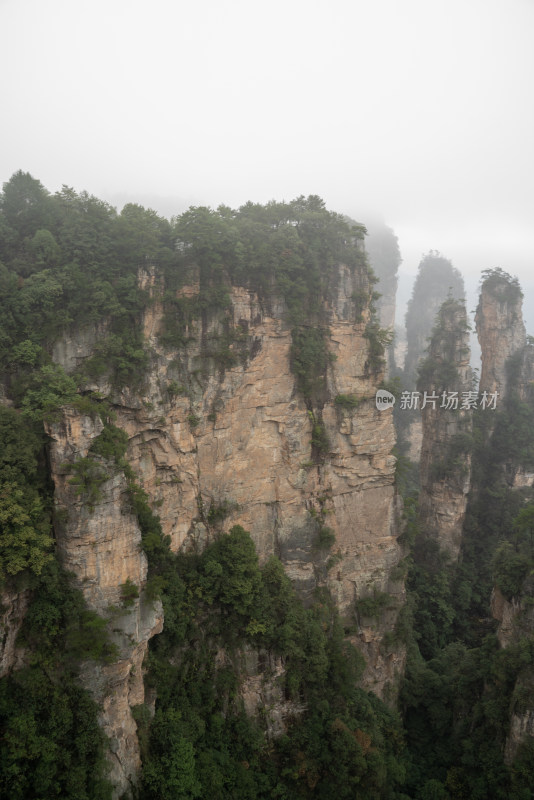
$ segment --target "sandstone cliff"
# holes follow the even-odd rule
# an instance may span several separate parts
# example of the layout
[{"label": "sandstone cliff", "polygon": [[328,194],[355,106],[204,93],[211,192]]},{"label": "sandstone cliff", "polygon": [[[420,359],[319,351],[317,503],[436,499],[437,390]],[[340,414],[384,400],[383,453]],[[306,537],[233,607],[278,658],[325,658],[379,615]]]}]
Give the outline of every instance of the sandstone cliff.
[{"label": "sandstone cliff", "polygon": [[[515,448],[495,453],[501,484],[524,501],[531,501],[534,482],[534,471],[529,459],[524,460],[522,450],[526,443],[523,439],[528,430],[521,432],[519,419],[532,405],[532,382],[534,378],[534,350],[527,342],[522,314],[522,295],[518,282],[498,269],[487,274],[483,283],[476,315],[477,332],[482,352],[482,366],[479,392],[498,392],[498,408],[509,422],[519,426],[518,430],[509,429],[508,436],[520,437]],[[532,611],[533,586],[528,576],[515,595],[506,597],[498,586],[494,587],[491,600],[491,613],[498,623],[497,635],[502,648],[518,646],[521,640],[530,640],[534,634],[534,621]],[[534,735],[534,690],[531,668],[527,667],[518,671],[510,714],[510,725],[505,747],[505,759],[508,764],[512,763],[521,743]],[[492,415],[484,429],[487,437],[502,435],[496,423],[496,418]],[[516,542],[516,559],[521,558]]]},{"label": "sandstone cliff", "polygon": [[[499,624],[497,634],[501,647],[506,648],[532,639],[534,635],[534,609],[532,603],[534,592],[532,580],[527,579],[523,585],[521,592],[518,596],[507,599],[497,586],[493,591],[491,601],[491,611],[494,618]],[[512,763],[521,744],[530,737],[534,737],[534,677],[531,665],[520,668],[515,682],[508,734],[505,745],[505,759],[508,764]]]},{"label": "sandstone cliff", "polygon": [[500,275],[498,271],[483,283],[475,318],[477,334],[481,348],[482,360],[480,380],[480,391],[498,392],[502,401],[507,393],[507,384],[506,365],[510,357],[518,352],[525,346],[526,336],[522,313],[522,294],[517,281],[511,281],[504,274]]},{"label": "sandstone cliff", "polygon": [[469,362],[469,337],[465,305],[449,298],[440,308],[429,348],[429,355],[421,368],[418,386],[422,400],[422,427],[423,431],[420,466],[421,480],[420,509],[420,522],[425,533],[435,538],[453,560],[458,558],[470,484],[472,433],[471,409],[463,408],[464,394],[472,390],[472,377]]},{"label": "sandstone cliff", "polygon": [[[398,269],[401,262],[401,257],[398,245],[398,241],[392,229],[382,224],[375,223],[367,225],[368,235],[366,239],[366,248],[370,264],[378,280],[377,289],[379,296],[376,305],[381,327],[390,331],[395,332],[396,297],[398,282]],[[388,349],[388,368],[392,369],[395,364],[394,344]]]},{"label": "sandstone cliff", "polygon": [[[403,581],[390,575],[401,558],[392,450],[395,440],[391,411],[377,411],[374,396],[383,374],[372,361],[370,340],[365,332],[370,313],[356,314],[352,297],[361,290],[366,276],[341,265],[324,303],[328,360],[325,391],[313,405],[299,393],[291,366],[291,334],[282,300],[274,295],[267,301],[245,287],[229,286],[230,306],[188,321],[186,344],[177,349],[162,346],[160,335],[166,320],[160,281],[154,270],[142,271],[139,280],[153,298],[141,321],[151,363],[139,386],[117,391],[103,380],[86,386],[111,397],[117,426],[128,433],[127,461],[155,506],[173,550],[196,548],[238,523],[251,532],[261,561],[276,553],[302,596],[310,599],[316,585],[328,585],[355,641],[367,658],[365,685],[381,696],[403,671],[403,646],[381,647],[382,635],[392,629],[404,597]],[[102,612],[120,604],[121,586],[129,579],[142,590],[147,573],[137,522],[129,510],[124,477],[119,472],[110,476],[92,506],[76,496],[68,480],[68,466],[86,455],[102,424],[65,407],[61,421],[51,428],[51,461],[57,507],[65,511],[57,532],[58,546],[68,569],[74,572],[90,606]],[[133,780],[140,758],[130,708],[143,700],[141,665],[149,637],[162,628],[158,609],[143,601],[143,591],[132,609],[118,613],[113,624],[121,649],[120,662],[101,669],[88,666],[83,677],[103,707],[102,724],[112,739],[113,778],[119,795]],[[53,353],[68,372],[80,365],[91,352],[96,332],[76,329]],[[380,620],[357,615],[356,602],[379,592],[391,597]],[[318,548],[319,531],[327,525],[336,538],[329,554]],[[265,691],[272,697],[274,689],[250,687],[243,690],[247,708]],[[194,279],[177,292],[180,298],[196,297],[199,283]],[[221,340],[230,344],[221,363]]]},{"label": "sandstone cliff", "polygon": [[[74,574],[90,608],[109,618],[113,642],[118,648],[118,660],[114,663],[102,666],[94,662],[87,662],[81,669],[82,682],[90,690],[101,709],[100,719],[104,731],[110,740],[110,777],[118,796],[135,784],[140,764],[136,727],[130,707],[144,703],[143,660],[146,653],[148,640],[162,629],[161,603],[148,603],[144,597],[147,569],[146,557],[141,549],[141,536],[137,520],[129,506],[125,476],[121,473],[113,474],[101,486],[99,496],[91,503],[77,493],[70,482],[72,465],[87,456],[91,444],[104,427],[99,418],[94,419],[68,407],[63,409],[60,423],[49,425],[50,447],[50,465],[54,483],[56,541],[61,562],[70,573]],[[125,608],[121,587],[129,580],[142,592]]]},{"label": "sandstone cliff", "polygon": [[28,606],[30,593],[26,590],[20,592],[15,589],[5,588],[0,595],[0,677],[2,677],[18,666],[22,662],[23,656],[21,649],[17,648],[17,637],[21,628]]},{"label": "sandstone cliff", "polygon": [[[404,361],[403,384],[408,391],[415,389],[419,367],[425,357],[437,314],[443,302],[450,296],[458,300],[463,298],[465,294],[462,275],[452,265],[450,261],[435,251],[431,251],[421,260],[406,314],[406,349]],[[399,419],[400,430],[409,445],[409,459],[416,463],[420,461],[422,442],[422,421],[419,409],[413,409],[404,413]]]}]

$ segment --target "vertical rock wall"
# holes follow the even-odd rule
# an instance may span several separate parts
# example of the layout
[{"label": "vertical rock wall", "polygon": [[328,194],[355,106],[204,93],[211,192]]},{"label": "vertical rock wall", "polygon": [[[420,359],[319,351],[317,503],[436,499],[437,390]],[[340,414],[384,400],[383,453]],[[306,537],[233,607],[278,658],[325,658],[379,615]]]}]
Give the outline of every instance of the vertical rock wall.
[{"label": "vertical rock wall", "polygon": [[[436,327],[430,342],[428,359],[423,363],[418,387],[422,398],[422,427],[423,431],[420,466],[421,483],[420,504],[420,524],[425,533],[435,538],[443,549],[456,561],[459,554],[468,493],[470,488],[472,413],[469,409],[462,409],[465,394],[472,389],[472,377],[469,362],[469,337],[465,307],[460,301],[449,300],[444,303],[437,316]],[[428,398],[433,397],[425,404],[425,392]]]},{"label": "vertical rock wall", "polygon": [[14,589],[5,588],[0,594],[0,678],[7,674],[13,669],[23,663],[23,651],[17,647],[17,637],[22,625],[28,606],[30,594],[27,590],[20,592]]},{"label": "vertical rock wall", "polygon": [[[480,391],[498,392],[498,409],[504,410],[510,397],[514,394],[521,402],[532,404],[532,387],[534,379],[534,348],[527,343],[522,313],[522,294],[517,282],[501,271],[494,271],[483,284],[475,319],[482,355]],[[532,602],[534,587],[531,577],[527,577],[518,596],[506,598],[497,586],[493,589],[491,601],[492,616],[499,623],[497,635],[502,648],[518,644],[521,639],[530,638],[534,635],[534,616]],[[510,725],[505,747],[505,759],[508,764],[512,763],[521,744],[529,737],[534,737],[534,680],[531,667],[526,667],[519,671],[514,690],[515,701],[510,711]],[[534,473],[515,461],[507,459],[502,464],[502,481],[510,489],[527,494],[534,485]],[[493,432],[496,425],[490,424],[485,432],[489,437]]]},{"label": "vertical rock wall", "polygon": [[[379,295],[376,305],[381,327],[392,332],[395,331],[396,297],[398,282],[398,269],[401,262],[401,257],[398,245],[398,241],[392,229],[383,224],[374,223],[367,225],[366,249],[368,254],[369,262],[378,280],[376,288]],[[395,363],[394,343],[388,350],[388,369],[394,368]]]},{"label": "vertical rock wall", "polygon": [[[110,779],[115,789],[114,798],[130,792],[136,784],[140,763],[137,728],[131,712],[132,707],[144,702],[143,663],[149,639],[162,630],[162,614],[160,602],[146,602],[143,590],[146,583],[147,563],[141,548],[141,535],[137,521],[130,508],[125,477],[121,472],[112,473],[99,489],[99,497],[90,502],[77,494],[71,482],[73,463],[87,456],[91,443],[102,430],[102,422],[68,407],[63,409],[60,422],[49,426],[50,446],[50,462],[55,488],[56,541],[60,559],[65,569],[74,574],[89,607],[108,619],[112,642],[119,648],[115,663],[103,665],[93,662],[82,664],[81,679],[100,707],[100,722],[110,741]],[[129,580],[140,590],[140,597],[133,600],[131,606],[125,607],[120,586]],[[109,463],[101,466],[109,471]]]},{"label": "vertical rock wall", "polygon": [[522,294],[519,288],[512,285],[505,279],[494,279],[483,284],[475,318],[477,334],[481,349],[481,364],[480,391],[499,392],[501,402],[507,394],[507,384],[506,365],[509,358],[520,351],[526,345],[526,335],[522,312]]},{"label": "vertical rock wall", "polygon": [[[404,597],[403,581],[390,578],[401,557],[392,450],[395,440],[391,410],[377,411],[374,397],[383,373],[373,365],[365,332],[369,311],[357,319],[352,298],[366,277],[341,266],[325,302],[324,313],[329,361],[324,402],[312,411],[297,389],[290,362],[292,338],[282,302],[275,297],[262,299],[244,287],[229,287],[231,306],[190,322],[186,344],[178,350],[164,349],[158,338],[165,316],[154,271],[141,273],[141,284],[152,292],[153,300],[141,323],[151,358],[150,368],[137,385],[118,392],[105,383],[88,386],[112,397],[117,425],[128,433],[127,459],[158,512],[174,551],[200,546],[238,523],[251,532],[261,562],[276,553],[304,600],[311,598],[316,585],[328,585],[355,641],[367,657],[366,686],[381,695],[396,682],[404,668],[404,646],[381,647],[382,636],[393,628]],[[101,612],[120,604],[120,587],[128,578],[142,589],[146,578],[146,560],[140,548],[140,530],[129,509],[124,476],[115,472],[101,488],[101,496],[92,508],[75,495],[66,466],[86,455],[102,424],[67,407],[60,422],[51,428],[51,461],[57,504],[65,517],[56,534],[65,566],[75,574],[90,606]],[[122,652],[118,663],[99,669],[87,665],[83,678],[103,707],[102,723],[112,742],[113,778],[119,793],[135,782],[139,753],[130,707],[143,700],[141,665],[148,639],[162,628],[159,610],[144,602],[142,597],[129,612],[119,614],[113,628]],[[75,331],[54,353],[68,371],[85,358],[84,332]],[[392,599],[380,622],[358,617],[356,602],[377,592],[388,592]],[[231,362],[222,366],[217,357],[218,341],[231,330]],[[319,529],[326,524],[334,532],[335,542],[329,553],[318,549]],[[311,440],[319,413],[326,437],[320,452]],[[199,286],[194,282],[180,290],[180,296],[195,296]],[[335,402],[338,396],[351,396],[349,406]]]},{"label": "vertical rock wall", "polygon": [[[458,270],[453,267],[451,262],[436,251],[430,251],[419,264],[419,270],[407,308],[406,317],[406,349],[404,361],[403,382],[405,388],[410,392],[415,388],[418,378],[418,371],[422,362],[426,356],[436,317],[440,308],[449,296],[457,300],[464,298],[465,294],[462,276]],[[419,409],[411,409],[400,421],[404,429],[404,435],[409,445],[409,459],[416,463],[420,461],[422,442],[422,421]]]}]

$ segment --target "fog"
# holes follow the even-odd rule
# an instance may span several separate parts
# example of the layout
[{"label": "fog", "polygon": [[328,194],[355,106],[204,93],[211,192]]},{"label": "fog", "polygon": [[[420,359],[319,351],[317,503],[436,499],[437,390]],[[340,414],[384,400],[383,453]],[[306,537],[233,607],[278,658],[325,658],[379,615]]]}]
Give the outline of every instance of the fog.
[{"label": "fog", "polygon": [[[475,287],[482,269],[498,265],[519,277],[528,295],[534,295],[534,109],[534,3],[530,0],[359,0],[243,2],[239,0],[151,0],[94,0],[87,4],[71,0],[0,0],[2,111],[1,182],[19,168],[29,172],[53,192],[63,184],[91,192],[119,207],[126,201],[142,202],[169,216],[192,204],[236,206],[248,200],[290,199],[301,194],[320,194],[330,208],[357,218],[379,215],[397,232],[404,261],[402,268],[404,293],[424,251],[438,249],[464,273],[468,287]],[[534,333],[534,302],[527,302],[530,328]]]}]

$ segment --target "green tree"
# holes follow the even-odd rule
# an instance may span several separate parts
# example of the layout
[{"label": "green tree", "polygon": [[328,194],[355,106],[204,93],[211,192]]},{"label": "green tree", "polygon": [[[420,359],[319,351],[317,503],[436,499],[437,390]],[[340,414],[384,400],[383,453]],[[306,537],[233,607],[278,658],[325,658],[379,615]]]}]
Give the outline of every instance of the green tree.
[{"label": "green tree", "polygon": [[38,576],[52,556],[50,551],[52,543],[49,517],[39,491],[42,487],[42,477],[39,471],[39,456],[44,444],[42,433],[37,430],[14,409],[0,406],[0,582],[27,570]]},{"label": "green tree", "polygon": [[156,261],[163,267],[174,261],[172,230],[171,224],[151,209],[146,209],[138,204],[128,203],[123,208],[116,221],[113,239],[113,245],[117,258],[121,264],[128,264],[136,268],[145,259]]},{"label": "green tree", "polygon": [[248,533],[241,526],[237,525],[232,527],[229,533],[220,537],[209,549],[202,571],[201,584],[206,592],[206,596],[217,600],[223,607],[245,616],[257,602],[261,583],[261,579],[255,547]]},{"label": "green tree", "polygon": [[58,364],[50,364],[42,367],[33,377],[30,387],[26,392],[22,401],[23,414],[34,420],[52,419],[61,406],[72,402],[76,397],[76,383]]},{"label": "green tree", "polygon": [[15,483],[5,482],[0,484],[0,581],[7,576],[13,576],[27,568],[37,575],[41,573],[44,565],[51,557],[50,550],[52,543],[49,524],[45,521],[42,503],[36,494],[29,500],[23,489]]},{"label": "green tree", "polygon": [[35,259],[38,266],[44,267],[51,266],[58,262],[61,254],[60,250],[54,237],[50,231],[43,229],[39,229],[29,242],[28,249]]},{"label": "green tree", "polygon": [[49,194],[39,181],[27,173],[20,170],[11,177],[9,181],[3,184],[3,194],[0,200],[1,211],[7,225],[17,234],[19,244],[27,237],[32,236],[40,229],[48,229],[53,219],[52,208]]},{"label": "green tree", "polygon": [[63,679],[59,685],[40,669],[25,668],[0,680],[0,796],[17,800],[60,797],[66,800],[111,800],[112,787],[102,776],[104,771],[103,736],[97,722],[97,708],[90,696],[71,679]]},{"label": "green tree", "polygon": [[153,751],[158,757],[149,759],[144,770],[143,779],[147,800],[190,800],[202,796],[201,787],[195,775],[195,755],[193,745],[184,735],[187,729],[183,722],[181,713],[173,708],[165,711],[157,711],[151,727],[151,743]]}]

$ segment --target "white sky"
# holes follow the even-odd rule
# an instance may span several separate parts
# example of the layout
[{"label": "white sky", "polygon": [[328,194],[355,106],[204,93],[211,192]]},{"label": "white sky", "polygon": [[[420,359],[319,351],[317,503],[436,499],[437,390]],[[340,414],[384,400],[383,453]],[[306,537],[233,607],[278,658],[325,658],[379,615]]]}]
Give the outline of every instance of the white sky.
[{"label": "white sky", "polygon": [[320,194],[330,208],[364,220],[366,215],[379,213],[399,236],[406,274],[414,274],[422,252],[437,248],[475,283],[482,268],[500,266],[519,276],[528,293],[534,289],[534,0],[275,0],[266,3],[245,0],[0,0],[0,84],[1,112],[0,182],[19,168],[30,172],[53,192],[63,184],[86,190],[119,206],[130,199],[151,206],[170,217],[192,203],[238,205],[248,200],[290,199],[300,194]]}]

